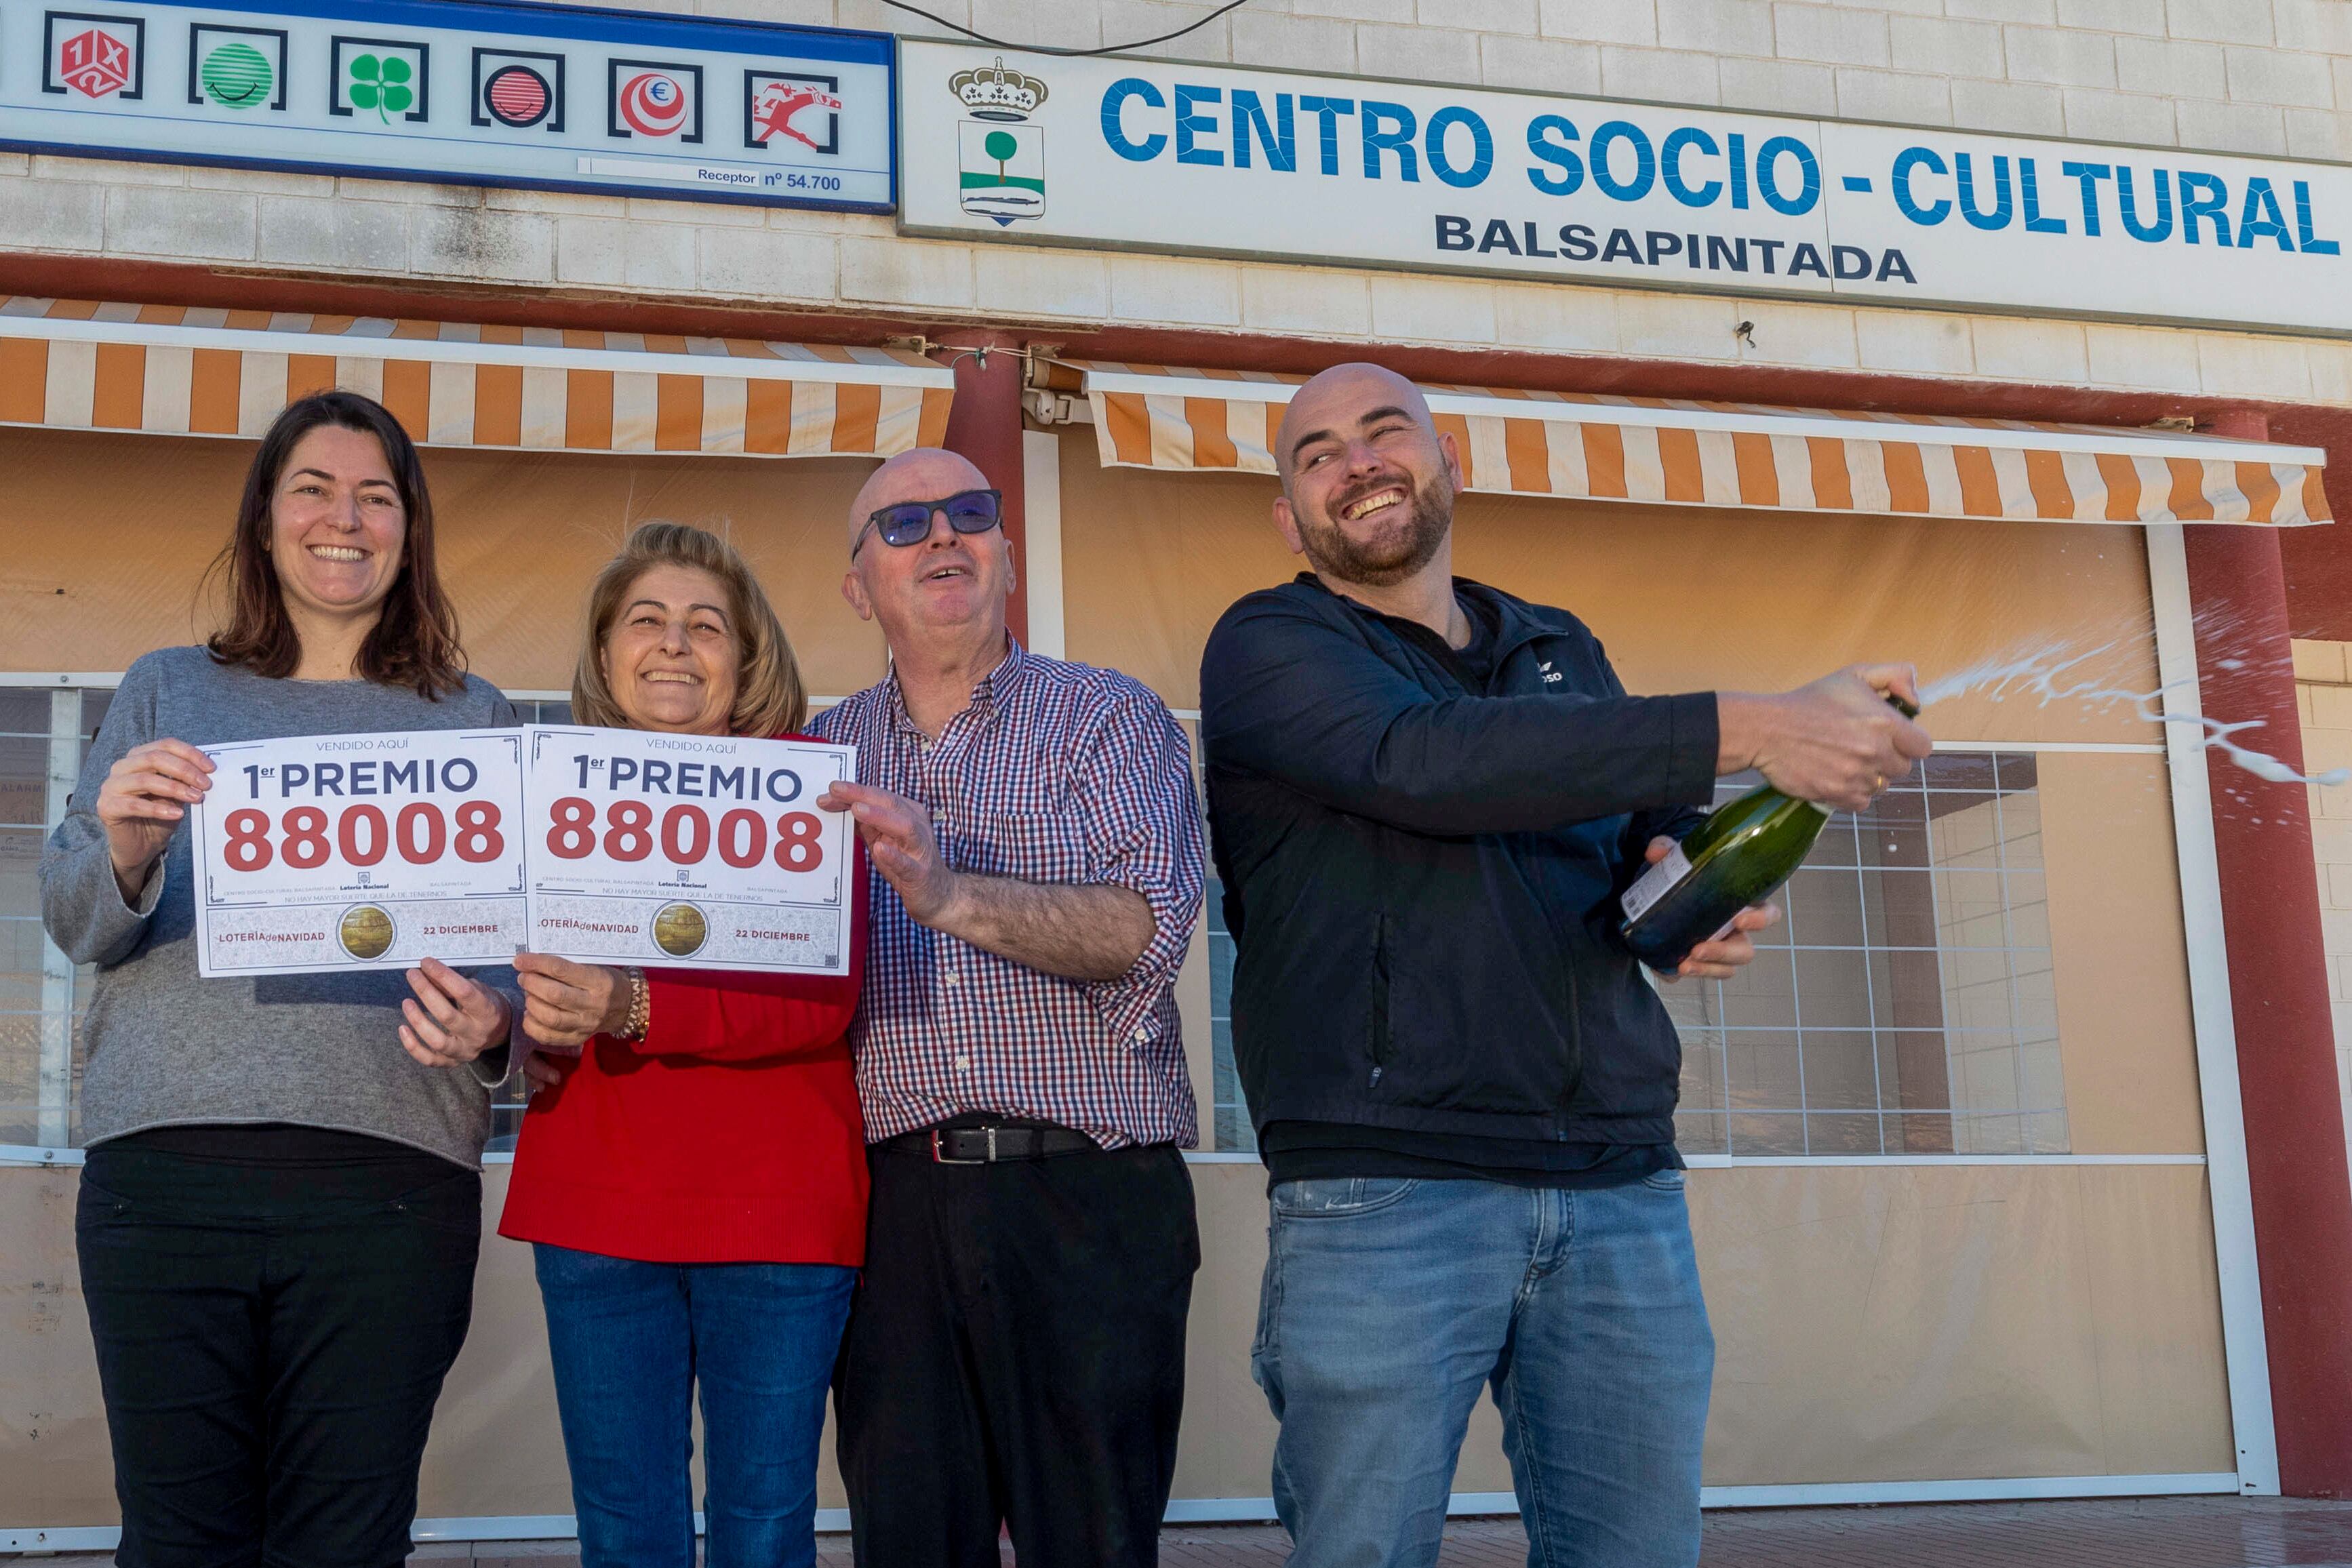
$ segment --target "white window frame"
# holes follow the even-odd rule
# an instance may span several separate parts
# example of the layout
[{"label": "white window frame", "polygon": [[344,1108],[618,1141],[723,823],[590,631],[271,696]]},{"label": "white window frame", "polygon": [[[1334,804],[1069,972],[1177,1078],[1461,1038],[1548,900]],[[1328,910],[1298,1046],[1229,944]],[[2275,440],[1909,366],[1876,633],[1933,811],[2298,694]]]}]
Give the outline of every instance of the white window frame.
[{"label": "white window frame", "polygon": [[[84,1152],[71,1144],[74,989],[76,967],[44,931],[42,939],[41,1039],[37,1073],[37,1143],[28,1145],[0,1144],[0,1166],[79,1166]],[[118,690],[123,672],[0,672],[0,690],[50,690],[52,696],[44,829],[52,831],[64,814],[68,798],[79,780],[83,692]],[[569,702],[570,690],[516,689],[501,691],[512,702]],[[511,1153],[485,1155],[486,1163],[511,1163]]]},{"label": "white window frame", "polygon": [[[2141,1478],[2168,1490],[2230,1491],[2250,1496],[2278,1496],[2280,1480],[2226,943],[2222,919],[2208,758],[2197,716],[2202,714],[2182,524],[2144,526],[2165,735],[2160,743],[1976,741],[1939,743],[1945,750],[2150,755],[2167,758],[2186,942],[2204,1153],[2110,1155],[1691,1155],[1686,1162],[1696,1169],[1806,1166],[2203,1166],[2207,1171],[2237,1470],[2210,1476]],[[2028,1479],[1927,1485],[1727,1489],[1709,1505],[1937,1500],[1953,1497],[2099,1496],[2083,1478],[2050,1483]],[[1191,1155],[1202,1163],[1258,1164],[1256,1153],[1238,1152]],[[1198,720],[1198,710],[1178,710],[1178,716]]]}]

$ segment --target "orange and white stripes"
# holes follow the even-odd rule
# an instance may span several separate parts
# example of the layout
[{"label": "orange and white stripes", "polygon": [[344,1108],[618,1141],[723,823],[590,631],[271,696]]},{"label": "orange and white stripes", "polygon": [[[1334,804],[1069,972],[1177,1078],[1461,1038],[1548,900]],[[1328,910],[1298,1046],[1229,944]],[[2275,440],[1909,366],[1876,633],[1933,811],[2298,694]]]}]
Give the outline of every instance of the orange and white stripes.
[{"label": "orange and white stripes", "polygon": [[[2129,523],[2225,522],[2291,527],[2331,520],[2323,488],[2324,450],[2144,430],[1433,386],[1423,388],[1439,429],[1454,434],[1469,490],[1645,503],[1958,517]],[[1095,362],[1084,375],[1104,465],[1273,474],[1275,434],[1298,378]]]},{"label": "orange and white stripes", "polygon": [[423,444],[544,451],[886,456],[942,439],[952,393],[953,372],[917,355],[891,350],[432,321],[149,306],[15,297],[0,302],[0,423],[219,436],[257,437],[289,400],[315,391],[341,387],[379,399]]}]

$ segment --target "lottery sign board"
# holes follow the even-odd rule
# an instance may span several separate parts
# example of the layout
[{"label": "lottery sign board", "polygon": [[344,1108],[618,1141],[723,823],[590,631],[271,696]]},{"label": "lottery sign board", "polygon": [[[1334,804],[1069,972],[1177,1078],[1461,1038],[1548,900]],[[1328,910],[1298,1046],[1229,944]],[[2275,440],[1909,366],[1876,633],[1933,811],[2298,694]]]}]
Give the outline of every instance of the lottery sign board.
[{"label": "lottery sign board", "polygon": [[848,973],[854,863],[849,815],[818,810],[814,803],[831,782],[856,777],[855,749],[846,746],[534,725],[524,731],[529,874],[527,945],[531,950],[592,962],[838,975]]},{"label": "lottery sign board", "polygon": [[68,6],[12,0],[0,6],[0,146],[92,155],[873,212],[895,205],[892,40],[879,33],[497,0],[87,0]]},{"label": "lottery sign board", "polygon": [[520,733],[509,730],[314,737],[227,744],[205,748],[217,764],[211,790],[194,809],[199,971],[204,977],[303,973],[362,967],[405,968],[427,955],[455,965],[504,962],[524,943],[526,890]]}]

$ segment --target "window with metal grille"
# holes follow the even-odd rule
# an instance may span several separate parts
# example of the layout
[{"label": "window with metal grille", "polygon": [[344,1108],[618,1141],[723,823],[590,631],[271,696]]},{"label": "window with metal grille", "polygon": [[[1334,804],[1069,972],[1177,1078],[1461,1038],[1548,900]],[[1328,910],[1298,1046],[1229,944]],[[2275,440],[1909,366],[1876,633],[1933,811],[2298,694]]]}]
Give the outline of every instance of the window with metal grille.
[{"label": "window with metal grille", "polygon": [[[1887,792],[1868,813],[1838,813],[1781,896],[1782,922],[1760,936],[1757,960],[1734,980],[1660,985],[1685,1046],[1677,1141],[1685,1154],[1759,1156],[2065,1153],[2068,1138],[2058,1047],[2035,759],[2029,752],[1943,752]],[[1255,1149],[1255,1138],[1234,1064],[1230,1017],[1234,940],[1224,928],[1213,880],[1208,900],[1216,1149]],[[1718,803],[1755,785],[1751,777],[1720,781]]]},{"label": "window with metal grille", "polygon": [[[1661,986],[1685,1046],[1677,1140],[1685,1153],[1748,1155],[2051,1154],[2069,1149],[2057,1032],[2035,758],[2030,754],[1942,752],[1888,791],[1865,813],[1836,815],[1781,896],[1782,922],[1759,936],[1757,960],[1732,980]],[[1755,781],[1724,779],[1717,799],[1730,799]]]},{"label": "window with metal grille", "polygon": [[1207,927],[1207,953],[1210,967],[1213,1142],[1210,1146],[1218,1152],[1254,1152],[1258,1145],[1235,1066],[1231,1019],[1231,1002],[1236,947],[1223,917],[1222,883],[1212,872],[1206,882],[1202,916]]},{"label": "window with metal grille", "polygon": [[[94,979],[94,967],[75,967],[48,941],[41,925],[37,864],[44,841],[59,821],[113,693],[87,676],[10,674],[0,686],[0,1145],[66,1148],[79,1144],[77,1109],[84,1051],[79,1029]],[[512,1150],[522,1113],[521,1082],[516,1078],[495,1092],[492,1153]],[[509,693],[522,722],[569,723],[572,710],[561,693]]]}]

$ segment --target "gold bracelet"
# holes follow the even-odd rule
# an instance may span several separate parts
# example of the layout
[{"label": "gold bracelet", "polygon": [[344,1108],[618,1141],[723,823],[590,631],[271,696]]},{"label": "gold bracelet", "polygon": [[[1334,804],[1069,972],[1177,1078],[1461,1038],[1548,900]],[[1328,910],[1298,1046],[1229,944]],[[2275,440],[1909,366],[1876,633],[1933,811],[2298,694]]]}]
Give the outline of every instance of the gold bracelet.
[{"label": "gold bracelet", "polygon": [[624,1038],[632,1040],[644,1040],[649,1027],[650,998],[648,984],[642,967],[632,966],[625,968],[631,988],[631,1003]]}]

